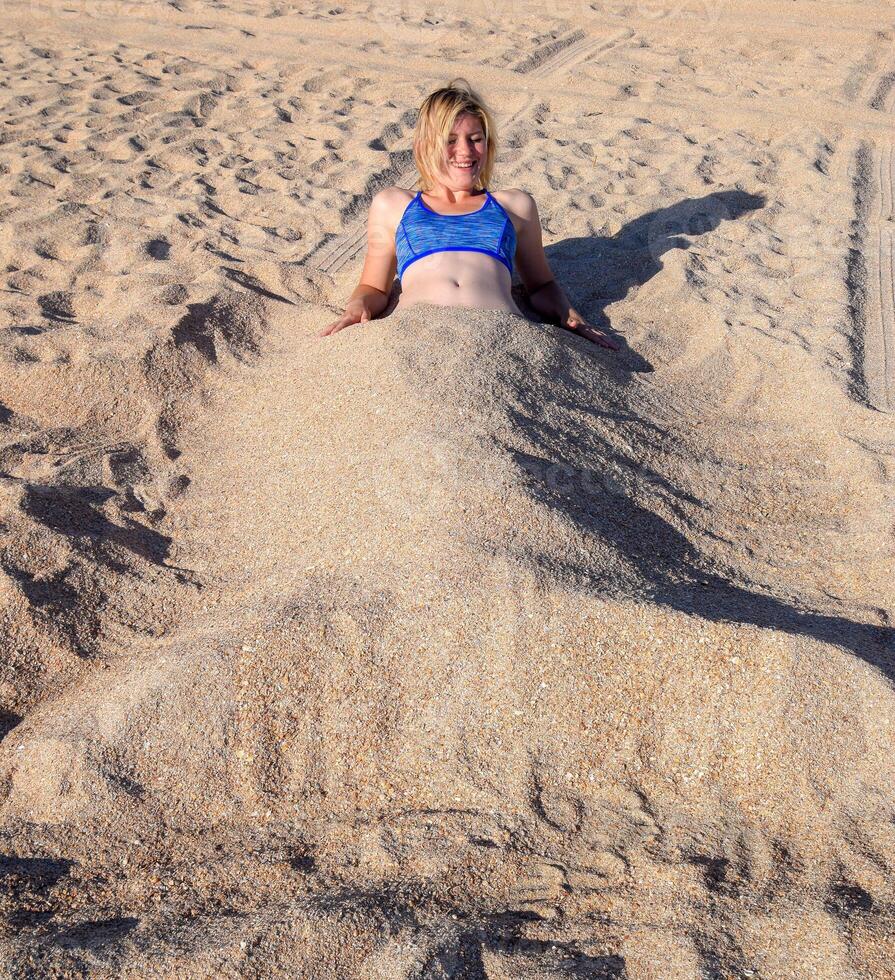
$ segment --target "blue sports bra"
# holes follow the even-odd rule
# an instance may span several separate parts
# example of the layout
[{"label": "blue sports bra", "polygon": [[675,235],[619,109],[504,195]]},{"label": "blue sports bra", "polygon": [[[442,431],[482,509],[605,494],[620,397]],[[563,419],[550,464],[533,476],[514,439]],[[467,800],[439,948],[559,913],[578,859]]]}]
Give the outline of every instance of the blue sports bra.
[{"label": "blue sports bra", "polygon": [[485,204],[477,211],[463,214],[447,215],[433,211],[422,201],[422,192],[418,191],[406,208],[396,230],[395,241],[399,279],[410,264],[421,258],[441,251],[469,251],[487,254],[504,264],[511,274],[516,246],[516,233],[509,215],[494,197],[487,190]]}]

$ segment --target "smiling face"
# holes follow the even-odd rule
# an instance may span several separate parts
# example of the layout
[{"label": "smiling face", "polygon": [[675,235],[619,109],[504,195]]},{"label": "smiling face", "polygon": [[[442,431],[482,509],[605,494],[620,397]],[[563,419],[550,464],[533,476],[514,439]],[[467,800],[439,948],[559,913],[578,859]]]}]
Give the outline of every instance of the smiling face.
[{"label": "smiling face", "polygon": [[481,120],[472,113],[460,113],[447,138],[443,167],[444,183],[452,190],[470,190],[474,188],[486,158],[487,146],[484,129]]},{"label": "smiling face", "polygon": [[420,189],[429,192],[437,188],[464,194],[488,188],[498,147],[498,139],[494,121],[486,105],[469,88],[467,83],[457,87],[452,83],[427,95],[420,108],[414,133],[413,156],[418,170]]}]

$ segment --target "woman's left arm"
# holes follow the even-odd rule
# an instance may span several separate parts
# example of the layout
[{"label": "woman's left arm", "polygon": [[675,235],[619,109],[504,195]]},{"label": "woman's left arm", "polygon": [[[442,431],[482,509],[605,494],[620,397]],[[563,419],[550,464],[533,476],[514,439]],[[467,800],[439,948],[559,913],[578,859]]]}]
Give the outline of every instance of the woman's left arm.
[{"label": "woman's left arm", "polygon": [[589,324],[572,306],[562,289],[556,281],[544,251],[539,215],[535,201],[531,195],[522,191],[515,191],[514,209],[523,222],[517,236],[516,267],[529,295],[529,301],[535,310],[548,319],[567,329],[573,330],[588,339],[612,350],[620,350],[619,345],[602,331]]}]

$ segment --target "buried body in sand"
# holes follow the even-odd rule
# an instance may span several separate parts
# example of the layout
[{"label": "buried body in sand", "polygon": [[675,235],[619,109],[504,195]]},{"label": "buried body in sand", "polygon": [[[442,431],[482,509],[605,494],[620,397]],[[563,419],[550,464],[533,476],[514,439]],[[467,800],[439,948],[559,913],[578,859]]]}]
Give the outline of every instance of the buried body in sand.
[{"label": "buried body in sand", "polygon": [[[725,345],[709,315],[682,293],[687,280],[674,252],[652,302],[687,309],[695,339],[678,336],[655,373],[632,370],[633,356],[578,315],[540,260],[521,191],[480,195],[464,175],[440,185],[451,197],[377,198],[381,239],[343,316],[317,336],[322,308],[231,290],[196,308],[145,355],[141,394],[158,410],[167,463],[188,492],[167,501],[163,535],[178,546],[157,568],[139,564],[166,540],[130,537],[96,570],[75,550],[67,559],[82,577],[59,622],[100,594],[104,668],[78,677],[38,707],[4,741],[6,873],[29,902],[23,926],[3,940],[8,973],[95,976],[370,978],[703,980],[706,976],[851,980],[891,975],[895,789],[892,635],[880,599],[892,575],[882,483],[869,449],[879,429],[803,350],[777,375],[770,354]],[[151,615],[162,597],[176,612],[157,641],[110,656],[125,608]],[[429,251],[435,220],[467,222],[484,253]],[[60,527],[63,507],[41,486],[23,495],[22,513]],[[508,276],[514,257],[535,310],[568,330],[521,318]],[[447,121],[469,163],[479,159],[474,114]],[[402,303],[384,318],[393,261],[402,275]],[[22,644],[38,630],[22,602],[13,608]]]},{"label": "buried body in sand", "polygon": [[554,278],[544,252],[537,208],[531,195],[517,189],[492,194],[487,188],[495,159],[497,136],[492,114],[461,79],[447,86],[432,93],[424,102],[418,115],[414,151],[423,189],[415,195],[397,186],[377,193],[370,206],[367,255],[360,281],[348,302],[344,315],[320,332],[325,337],[356,323],[365,323],[386,309],[396,268],[403,284],[398,309],[421,303],[502,310],[522,316],[510,292],[514,261],[536,310],[604,347],[617,350],[619,345],[589,324],[572,307]]}]

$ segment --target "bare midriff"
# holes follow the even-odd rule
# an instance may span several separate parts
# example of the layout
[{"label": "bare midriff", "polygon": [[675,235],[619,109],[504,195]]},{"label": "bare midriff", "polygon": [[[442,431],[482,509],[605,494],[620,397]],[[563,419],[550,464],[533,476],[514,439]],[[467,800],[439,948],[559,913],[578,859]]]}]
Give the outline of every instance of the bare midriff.
[{"label": "bare midriff", "polygon": [[447,306],[455,306],[502,310],[523,316],[511,294],[512,279],[509,270],[497,259],[479,252],[445,251],[435,253],[416,260],[406,267],[401,283],[402,290],[396,310],[420,303]]}]

